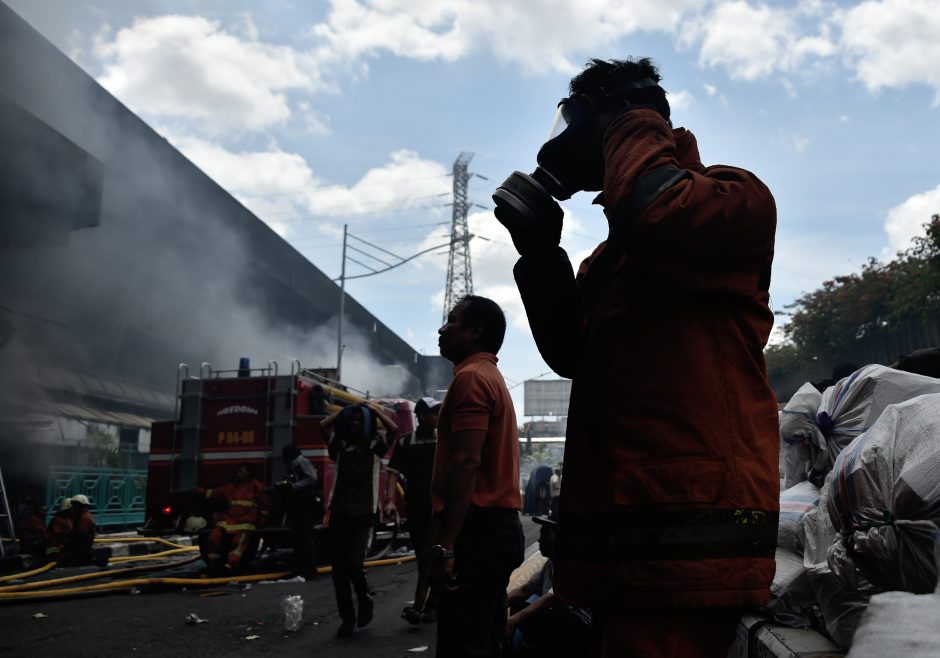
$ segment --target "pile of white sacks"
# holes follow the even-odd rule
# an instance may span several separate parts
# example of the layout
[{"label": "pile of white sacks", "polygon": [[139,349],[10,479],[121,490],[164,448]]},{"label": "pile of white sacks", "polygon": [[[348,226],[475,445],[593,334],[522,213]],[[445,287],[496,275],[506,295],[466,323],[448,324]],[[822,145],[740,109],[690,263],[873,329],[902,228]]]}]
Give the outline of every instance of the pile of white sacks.
[{"label": "pile of white sacks", "polygon": [[[800,388],[780,414],[781,472],[784,481],[776,557],[777,570],[767,611],[780,623],[798,627],[814,626],[826,631],[839,645],[852,648],[852,655],[880,655],[853,644],[853,635],[871,641],[865,624],[879,623],[870,613],[897,606],[898,597],[930,598],[932,620],[928,634],[934,655],[940,655],[940,598],[933,593],[938,581],[934,550],[940,523],[940,380],[871,364],[820,392],[809,383]],[[887,655],[898,655],[894,644]]]}]

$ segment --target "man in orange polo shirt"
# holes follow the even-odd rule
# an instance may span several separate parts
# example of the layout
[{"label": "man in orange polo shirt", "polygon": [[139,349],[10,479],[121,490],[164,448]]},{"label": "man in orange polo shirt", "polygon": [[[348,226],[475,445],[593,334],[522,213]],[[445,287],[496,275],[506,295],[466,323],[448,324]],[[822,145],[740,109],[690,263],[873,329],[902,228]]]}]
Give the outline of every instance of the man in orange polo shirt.
[{"label": "man in orange polo shirt", "polygon": [[438,525],[436,545],[432,548],[435,580],[439,592],[437,657],[498,656],[506,621],[506,590],[511,572],[523,561],[524,537],[518,513],[520,508],[518,435],[513,405],[504,381],[496,365],[506,326],[504,314],[494,301],[476,296],[467,296],[456,305],[439,331],[440,354],[455,364],[453,380],[441,406],[438,423],[438,441],[431,486],[432,504]]}]

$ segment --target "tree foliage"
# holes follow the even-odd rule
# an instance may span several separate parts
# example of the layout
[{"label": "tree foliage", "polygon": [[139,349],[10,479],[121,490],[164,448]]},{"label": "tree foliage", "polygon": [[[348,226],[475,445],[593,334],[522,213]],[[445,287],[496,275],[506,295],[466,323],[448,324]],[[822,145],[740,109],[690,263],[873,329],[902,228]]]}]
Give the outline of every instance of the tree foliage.
[{"label": "tree foliage", "polygon": [[859,273],[836,277],[823,283],[819,289],[805,294],[786,307],[792,310],[790,321],[784,328],[785,342],[767,348],[766,354],[769,370],[787,370],[817,356],[837,354],[852,346],[853,342],[871,333],[892,331],[908,321],[940,315],[940,215],[933,215],[930,222],[924,224],[925,234],[914,239],[912,247],[898,253],[895,259],[885,264],[871,257]]}]

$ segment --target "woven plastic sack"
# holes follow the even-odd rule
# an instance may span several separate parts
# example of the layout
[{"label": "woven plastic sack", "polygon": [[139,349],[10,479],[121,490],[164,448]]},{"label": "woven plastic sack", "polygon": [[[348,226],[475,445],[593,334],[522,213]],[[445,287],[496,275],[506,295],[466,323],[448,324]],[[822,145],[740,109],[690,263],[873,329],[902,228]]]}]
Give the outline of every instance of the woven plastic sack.
[{"label": "woven plastic sack", "polygon": [[804,564],[802,556],[784,548],[778,547],[775,554],[776,568],[771,588],[771,599],[762,609],[779,623],[794,628],[809,628],[812,624],[813,609],[816,603],[815,595]]},{"label": "woven plastic sack", "polygon": [[791,412],[789,403],[781,413],[782,450],[788,453],[783,459],[786,466],[784,487],[788,487],[805,478],[820,487],[839,453],[856,437],[870,428],[888,405],[900,403],[921,395],[940,392],[940,380],[897,370],[881,365],[867,365],[822,392],[818,408],[813,412],[811,405],[813,397],[811,385],[804,385],[796,394],[804,393]]},{"label": "woven plastic sack", "polygon": [[791,551],[802,558],[805,541],[803,522],[804,516],[818,506],[820,497],[820,490],[810,482],[804,481],[780,493],[780,506],[777,541],[777,547]]},{"label": "woven plastic sack", "polygon": [[828,512],[828,501],[831,481],[827,480],[819,491],[819,499],[818,506],[805,514],[802,519],[804,543],[804,564],[808,569],[818,565],[826,566],[827,562],[829,549],[839,534],[833,525]]},{"label": "woven plastic sack", "polygon": [[885,592],[872,597],[857,629],[847,658],[882,658],[895,656],[907,658],[935,658],[940,655],[940,596],[934,593],[917,595],[905,592]]},{"label": "woven plastic sack", "polygon": [[831,476],[827,508],[833,525],[840,535],[829,549],[828,563],[834,574],[850,589],[858,586],[859,574],[869,581],[879,590],[903,590],[915,593],[934,591],[937,577],[933,551],[933,536],[940,521],[940,394],[921,396],[900,404],[888,406],[875,424],[838,455]]},{"label": "woven plastic sack", "polygon": [[805,383],[792,396],[779,415],[779,428],[781,440],[780,463],[780,471],[783,477],[783,488],[788,489],[803,481],[806,481],[812,458],[811,446],[820,444],[822,439],[817,437],[820,433],[815,421],[822,399],[822,394],[810,383]]},{"label": "woven plastic sack", "polygon": [[855,589],[847,589],[844,585],[832,572],[826,564],[820,564],[806,569],[806,579],[813,593],[815,604],[813,611],[820,618],[820,626],[833,641],[844,648],[852,645],[854,636],[870,599],[875,592],[872,586],[863,579],[859,580]]}]

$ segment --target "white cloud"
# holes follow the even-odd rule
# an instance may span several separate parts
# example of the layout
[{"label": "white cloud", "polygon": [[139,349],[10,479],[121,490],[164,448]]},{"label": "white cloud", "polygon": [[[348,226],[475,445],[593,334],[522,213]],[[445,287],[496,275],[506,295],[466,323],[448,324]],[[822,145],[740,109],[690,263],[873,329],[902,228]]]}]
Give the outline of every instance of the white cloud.
[{"label": "white cloud", "polygon": [[777,135],[775,141],[784,148],[792,151],[796,153],[803,153],[812,143],[813,139],[809,136],[787,132],[780,130]]},{"label": "white cloud", "polygon": [[668,92],[668,101],[672,110],[683,111],[688,109],[694,102],[694,97],[690,92],[683,90],[672,92]]},{"label": "white cloud", "polygon": [[323,185],[310,194],[307,205],[311,214],[340,216],[361,213],[374,213],[383,209],[424,208],[443,205],[443,202],[449,202],[453,184],[448,176],[448,169],[438,162],[422,159],[415,151],[400,150],[390,154],[390,161],[384,166],[370,170],[353,186]]},{"label": "white cloud", "polygon": [[329,124],[329,117],[320,114],[306,101],[300,101],[298,104],[298,114],[303,118],[306,131],[311,134],[321,136],[325,136],[331,134],[331,130]]},{"label": "white cloud", "polygon": [[322,80],[314,57],[285,46],[264,43],[257,39],[257,29],[245,14],[235,29],[241,36],[225,31],[218,22],[195,16],[164,15],[160,17],[135,19],[132,25],[112,35],[103,32],[96,40],[94,51],[104,67],[99,82],[138,113],[180,118],[199,122],[205,132],[216,134],[228,131],[258,130],[286,121],[293,115],[287,92],[324,90],[329,88]]},{"label": "white cloud", "polygon": [[[266,41],[248,13],[236,14],[228,26],[197,16],[168,15],[135,19],[132,25],[111,33],[106,27],[92,40],[102,71],[99,81],[134,110],[148,117],[172,117],[198,123],[204,135],[263,130],[296,118],[311,134],[327,134],[330,118],[321,116],[303,95],[337,91],[339,82],[367,73],[369,60],[386,54],[421,61],[454,61],[482,52],[531,72],[576,73],[586,57],[621,46],[624,39],[641,32],[670,34],[678,47],[696,51],[700,66],[725,69],[732,78],[748,81],[777,76],[792,97],[799,81],[842,61],[871,92],[923,83],[936,90],[935,103],[940,106],[940,9],[936,0],[869,0],[845,10],[826,0],[803,0],[792,5],[735,0],[638,0],[628,3],[611,0],[543,0],[537,4],[486,0],[331,0],[326,19],[308,28],[309,48],[305,50]],[[673,93],[673,103],[682,110],[692,98],[687,91]],[[709,97],[719,93],[713,84],[704,85]]]},{"label": "white cloud", "polygon": [[497,0],[331,0],[332,7],[326,21],[313,27],[311,33],[320,42],[319,55],[340,61],[375,55],[384,52],[415,59],[453,61],[479,49],[489,49],[501,60],[520,63],[528,70],[574,72],[580,63],[574,56],[588,56],[624,37],[639,31],[672,31],[688,9],[698,4],[690,0],[638,0],[628,3],[605,0],[585,0],[576,4],[566,0],[545,0],[537,4],[507,2]]},{"label": "white cloud", "polygon": [[[293,228],[310,215],[340,217],[366,213],[380,218],[383,213],[395,210],[433,206],[443,207],[451,193],[451,182],[442,163],[422,159],[416,152],[403,150],[392,153],[385,165],[369,170],[352,187],[329,183],[317,175],[301,155],[284,151],[274,142],[265,151],[232,151],[215,142],[185,134],[176,134],[171,130],[161,130],[168,140],[208,175],[283,236],[289,236]],[[325,235],[337,235],[336,227],[324,222],[316,222],[316,230]]]},{"label": "white cloud", "polygon": [[931,216],[940,212],[940,184],[934,189],[912,196],[899,205],[890,210],[884,226],[890,242],[881,256],[886,259],[893,258],[896,252],[906,249],[911,246],[911,239],[924,234],[923,225],[929,222]]},{"label": "white cloud", "polygon": [[828,26],[823,22],[820,26],[812,15],[812,22],[819,25],[817,34],[804,35],[801,20],[809,20],[806,16],[817,13],[818,7],[805,5],[789,8],[777,8],[765,5],[753,6],[744,0],[716,3],[697,16],[688,18],[680,33],[680,44],[688,47],[697,46],[699,50],[699,64],[708,67],[725,67],[733,78],[751,81],[781,72],[794,71],[813,58],[826,58],[836,54],[836,47],[829,35]]},{"label": "white cloud", "polygon": [[848,60],[855,69],[857,77],[873,93],[886,88],[900,88],[914,84],[926,84],[934,89],[934,108],[940,105],[940,4],[936,0],[869,0],[839,14],[842,30],[841,44]]}]

